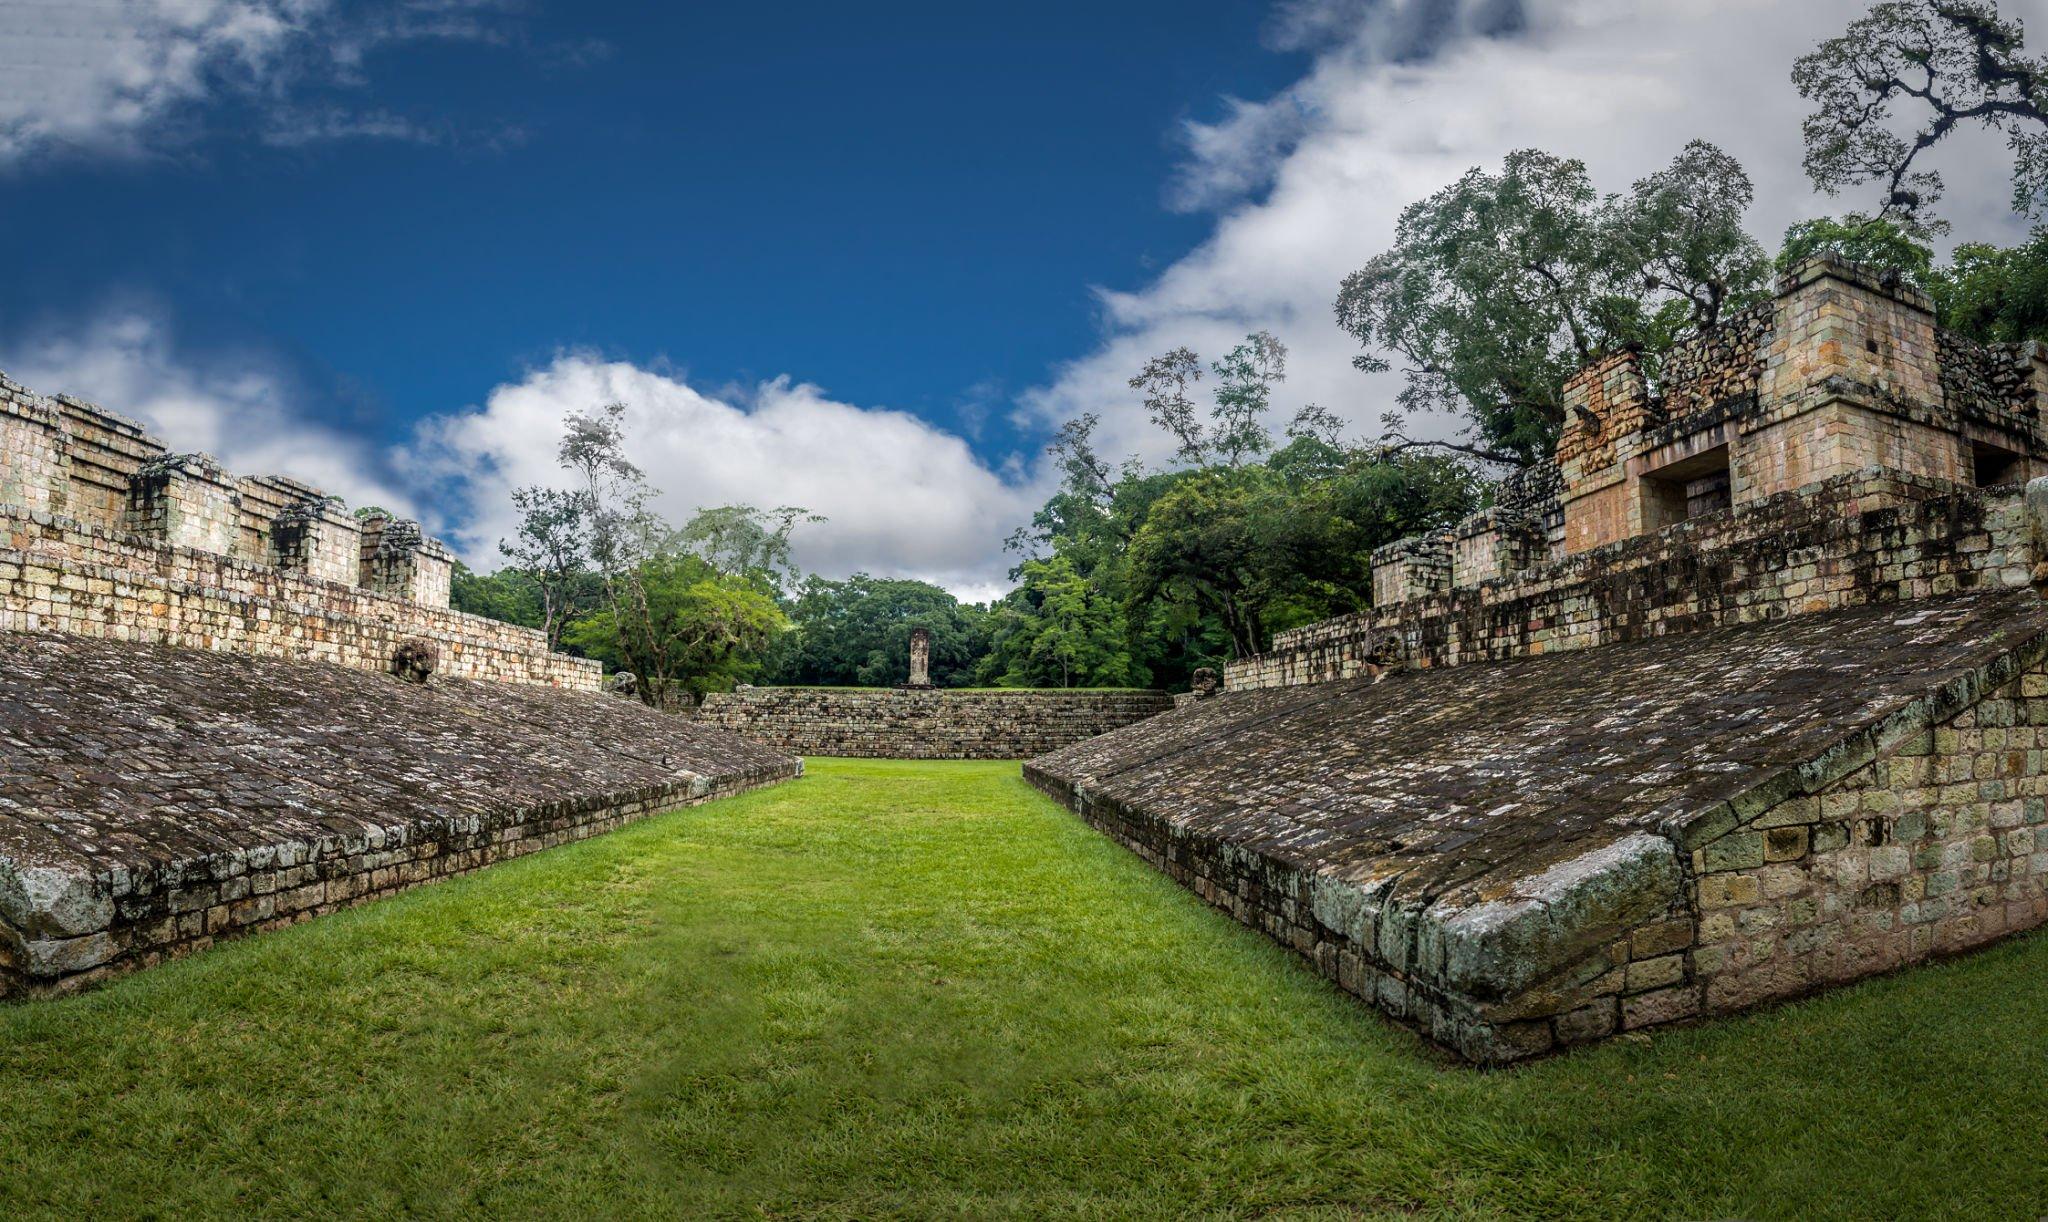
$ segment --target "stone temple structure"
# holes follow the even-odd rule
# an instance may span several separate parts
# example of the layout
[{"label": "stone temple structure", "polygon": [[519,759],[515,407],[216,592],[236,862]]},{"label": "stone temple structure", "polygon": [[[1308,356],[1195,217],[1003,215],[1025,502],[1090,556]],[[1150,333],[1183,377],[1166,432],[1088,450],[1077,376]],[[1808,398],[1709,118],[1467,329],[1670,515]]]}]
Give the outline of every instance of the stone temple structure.
[{"label": "stone temple structure", "polygon": [[315,489],[284,477],[234,477],[205,455],[169,453],[139,426],[72,397],[44,398],[0,376],[0,996],[71,989],[139,965],[612,828],[635,817],[798,775],[796,756],[601,692],[598,664],[549,652],[541,634],[449,609],[450,553],[408,520],[351,514]]},{"label": "stone temple structure", "polygon": [[1402,540],[1375,555],[1373,610],[1279,634],[1270,653],[1231,665],[1221,693],[1027,763],[1027,778],[1216,906],[1298,950],[1341,987],[1475,1062],[1506,1062],[1624,1031],[1743,1009],[1983,944],[2048,920],[2048,477],[2048,355],[2037,345],[1983,347],[1939,330],[1924,296],[1851,264],[1817,259],[1784,279],[1775,298],[1670,353],[1651,380],[1634,355],[1619,353],[1572,378],[1556,460],[1508,481],[1491,507],[1442,536]]}]

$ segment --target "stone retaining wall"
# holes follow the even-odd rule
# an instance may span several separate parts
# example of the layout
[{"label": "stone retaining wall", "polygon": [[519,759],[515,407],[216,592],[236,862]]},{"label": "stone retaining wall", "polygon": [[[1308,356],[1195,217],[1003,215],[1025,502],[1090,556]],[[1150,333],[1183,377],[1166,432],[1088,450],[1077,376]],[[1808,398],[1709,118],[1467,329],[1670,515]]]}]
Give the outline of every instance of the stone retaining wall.
[{"label": "stone retaining wall", "polygon": [[634,819],[800,775],[800,759],[609,694],[438,678],[425,685],[342,667],[72,636],[0,633],[0,994],[65,991],[230,937],[298,921],[529,852],[603,833]]},{"label": "stone retaining wall", "polygon": [[2019,487],[1973,489],[1874,470],[1690,520],[1655,534],[1628,539],[1513,575],[1275,634],[1273,650],[1227,667],[1227,690],[1310,683],[1365,674],[1387,665],[1433,666],[1515,658],[1808,612],[2027,584],[2031,562],[2026,508]]},{"label": "stone retaining wall", "polygon": [[2048,612],[2037,592],[2017,590],[1839,611],[1544,657],[1232,693],[1025,765],[1025,778],[1212,904],[1302,953],[1337,984],[1473,1061],[1504,1062],[1629,1030],[1745,1009],[1989,942],[2048,920]]},{"label": "stone retaining wall", "polygon": [[1023,759],[1056,750],[1171,709],[1174,697],[1158,691],[1068,689],[1000,691],[884,690],[767,687],[709,695],[698,710],[698,718],[767,745],[800,754],[911,759]]},{"label": "stone retaining wall", "polygon": [[440,672],[448,676],[595,690],[602,684],[600,663],[550,652],[541,632],[453,610],[208,551],[160,544],[148,538],[16,507],[0,506],[0,631],[44,631],[326,662],[358,669],[386,670],[399,643],[419,636],[440,645]]}]

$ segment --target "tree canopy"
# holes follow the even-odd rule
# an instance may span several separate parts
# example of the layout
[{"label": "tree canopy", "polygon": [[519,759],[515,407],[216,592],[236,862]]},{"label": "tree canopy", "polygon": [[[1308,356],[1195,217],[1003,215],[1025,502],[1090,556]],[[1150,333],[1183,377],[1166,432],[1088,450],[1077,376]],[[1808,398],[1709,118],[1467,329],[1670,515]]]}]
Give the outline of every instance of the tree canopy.
[{"label": "tree canopy", "polygon": [[[1919,228],[1940,228],[1931,211],[1945,188],[1939,172],[1924,168],[1923,156],[1961,127],[1978,126],[2003,134],[2013,156],[2013,211],[2038,217],[2048,205],[2048,56],[2026,56],[2021,23],[2004,17],[1990,0],[1886,0],[1795,63],[1791,78],[1801,95],[1816,105],[1804,123],[1805,169],[1816,186],[1830,193],[1870,183],[1879,185],[1880,215]],[[1920,125],[1908,134],[1900,134],[1902,108]]]},{"label": "tree canopy", "polygon": [[1344,279],[1334,305],[1338,323],[1366,348],[1353,362],[1364,372],[1386,371],[1399,360],[1406,378],[1397,403],[1407,413],[1447,413],[1469,420],[1473,441],[1454,449],[1520,466],[1549,454],[1563,421],[1562,385],[1574,370],[1620,346],[1658,353],[1686,334],[1715,324],[1726,312],[1756,299],[1767,287],[1769,260],[1741,225],[1754,188],[1739,163],[1709,143],[1694,141],[1663,171],[1637,182],[1626,196],[1599,196],[1583,162],[1528,148],[1509,154],[1498,174],[1475,167],[1450,186],[1403,210],[1393,246]]}]

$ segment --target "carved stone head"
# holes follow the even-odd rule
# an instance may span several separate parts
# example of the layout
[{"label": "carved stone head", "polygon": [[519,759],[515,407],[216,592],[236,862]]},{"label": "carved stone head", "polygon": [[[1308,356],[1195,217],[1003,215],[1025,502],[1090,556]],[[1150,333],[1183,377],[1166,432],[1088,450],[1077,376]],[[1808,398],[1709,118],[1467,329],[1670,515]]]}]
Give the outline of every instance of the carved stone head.
[{"label": "carved stone head", "polygon": [[622,670],[614,673],[608,683],[608,690],[615,695],[630,697],[637,695],[638,681],[637,676],[629,671]]},{"label": "carved stone head", "polygon": [[1208,667],[1196,668],[1191,677],[1191,688],[1198,699],[1207,699],[1216,694],[1220,687],[1220,680],[1215,670]]},{"label": "carved stone head", "polygon": [[435,642],[422,638],[411,638],[401,643],[394,652],[392,663],[393,674],[408,682],[425,684],[437,667],[439,658],[439,647]]}]

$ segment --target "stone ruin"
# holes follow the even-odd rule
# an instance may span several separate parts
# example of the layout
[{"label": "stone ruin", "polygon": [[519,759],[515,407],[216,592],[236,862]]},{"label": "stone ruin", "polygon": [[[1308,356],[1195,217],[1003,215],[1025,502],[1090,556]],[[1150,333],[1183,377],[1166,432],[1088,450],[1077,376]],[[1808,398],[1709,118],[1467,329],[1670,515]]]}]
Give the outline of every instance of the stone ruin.
[{"label": "stone ruin", "polygon": [[867,758],[1021,760],[1067,747],[1163,713],[1174,706],[1174,696],[1154,690],[1078,689],[953,690],[934,688],[861,689],[857,688],[745,687],[733,692],[707,695],[695,714],[699,720],[777,749],[800,754]]},{"label": "stone ruin", "polygon": [[909,671],[907,681],[899,686],[902,690],[931,690],[934,686],[929,677],[930,631],[922,626],[912,629],[909,638]]},{"label": "stone ruin", "polygon": [[758,742],[797,753],[864,758],[1017,760],[1052,752],[1173,708],[1176,697],[1150,689],[940,689],[929,679],[930,631],[918,626],[909,633],[909,679],[892,690],[822,687],[759,687],[742,683],[731,693],[713,693],[697,708],[695,716]]},{"label": "stone ruin", "polygon": [[283,476],[233,476],[207,455],[171,453],[138,425],[70,396],[42,397],[0,376],[0,996],[70,990],[134,967],[618,826],[632,818],[795,776],[802,762],[789,754],[603,694],[599,664],[550,652],[542,633],[449,609],[452,554],[414,522],[376,513],[359,518],[319,490]]},{"label": "stone ruin", "polygon": [[1440,536],[1402,540],[1374,555],[1373,609],[1276,635],[1271,652],[1229,665],[1221,694],[1027,763],[1028,779],[1210,902],[1299,951],[1336,984],[1474,1062],[1503,1063],[1627,1031],[1745,1009],[1983,944],[2048,920],[2048,481],[2048,357],[2040,345],[1983,346],[1939,330],[1923,294],[1851,264],[1819,258],[1784,278],[1774,298],[1684,345],[1653,369],[1620,352],[1567,383],[1568,419],[1553,460],[1503,483],[1490,507]]}]

